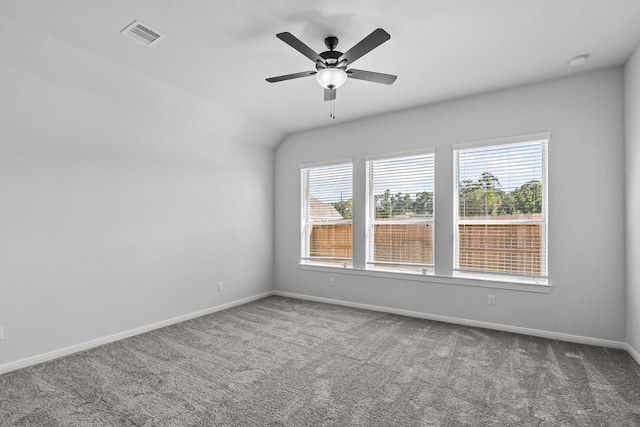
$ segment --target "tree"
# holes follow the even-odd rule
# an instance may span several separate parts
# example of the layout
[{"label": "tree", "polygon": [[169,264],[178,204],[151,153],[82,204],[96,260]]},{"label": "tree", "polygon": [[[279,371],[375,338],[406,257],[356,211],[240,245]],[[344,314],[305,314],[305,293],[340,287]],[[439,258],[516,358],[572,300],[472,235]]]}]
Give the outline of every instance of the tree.
[{"label": "tree", "polygon": [[393,204],[392,208],[392,212],[393,216],[410,213],[413,212],[413,201],[409,193],[404,194],[400,192],[393,196],[392,197]]},{"label": "tree", "polygon": [[482,188],[491,189],[495,189],[501,187],[501,185],[498,178],[489,172],[483,172],[481,176],[478,181],[478,183]]},{"label": "tree", "polygon": [[417,214],[424,215],[433,215],[433,208],[434,210],[433,201],[433,192],[428,192],[420,192],[416,194],[416,198],[413,204],[413,212]]},{"label": "tree", "polygon": [[510,192],[505,192],[500,189],[501,185],[498,178],[489,172],[484,172],[478,180],[465,180],[460,183],[459,199],[461,216],[506,215],[540,213],[542,209],[542,184],[537,180],[528,181],[518,188]]},{"label": "tree", "polygon": [[[464,217],[506,215],[540,213],[542,209],[542,184],[537,180],[531,180],[510,192],[503,191],[498,177],[489,172],[485,172],[476,180],[465,180],[460,183],[459,192],[460,215]],[[413,214],[420,215],[434,215],[434,197],[433,192],[419,192],[415,194],[415,199],[408,193],[399,192],[393,195],[388,188],[383,194],[374,195],[374,202],[376,218],[393,218],[399,215]],[[345,202],[333,203],[337,210],[346,218],[352,218],[352,200]]]},{"label": "tree", "polygon": [[513,195],[518,213],[528,214],[533,213],[542,213],[542,184],[537,180],[530,180],[518,188],[513,191]]},{"label": "tree", "polygon": [[502,201],[499,210],[498,214],[503,214],[510,215],[519,213],[517,209],[517,204],[513,192],[502,192]]},{"label": "tree", "polygon": [[351,198],[346,201],[344,201],[336,202],[332,203],[333,207],[341,214],[344,219],[352,219],[353,215],[352,209],[353,203],[353,199]]},{"label": "tree", "polygon": [[460,183],[460,188],[459,199],[461,216],[478,216],[497,215],[501,212],[503,191],[499,189],[501,185],[498,178],[489,172],[484,172],[477,181],[465,180]]},{"label": "tree", "polygon": [[374,202],[376,218],[392,218],[401,215],[411,214],[424,215],[433,215],[433,192],[417,192],[414,200],[409,193],[405,193],[399,192],[393,196],[388,188],[383,194],[374,195]]},{"label": "tree", "polygon": [[388,188],[384,193],[379,195],[375,195],[374,198],[376,218],[389,218],[393,217],[394,208],[395,202],[394,198],[391,194]]}]

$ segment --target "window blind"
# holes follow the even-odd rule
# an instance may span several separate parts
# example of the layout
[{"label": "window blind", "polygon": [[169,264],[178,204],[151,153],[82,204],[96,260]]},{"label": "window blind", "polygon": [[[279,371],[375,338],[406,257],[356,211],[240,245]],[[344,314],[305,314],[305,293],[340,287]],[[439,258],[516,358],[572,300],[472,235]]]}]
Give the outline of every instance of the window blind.
[{"label": "window blind", "polygon": [[500,274],[541,278],[547,278],[547,139],[454,149],[455,188],[454,193],[454,270],[458,272]]},{"label": "window blind", "polygon": [[301,213],[302,217],[301,224],[301,262],[306,263],[317,262],[343,266],[344,267],[352,265],[352,206],[353,202],[352,191],[352,163],[347,163],[301,169]]},{"label": "window blind", "polygon": [[367,265],[372,268],[416,270],[425,274],[433,272],[434,185],[434,152],[424,154],[373,160],[367,161],[368,207]]}]

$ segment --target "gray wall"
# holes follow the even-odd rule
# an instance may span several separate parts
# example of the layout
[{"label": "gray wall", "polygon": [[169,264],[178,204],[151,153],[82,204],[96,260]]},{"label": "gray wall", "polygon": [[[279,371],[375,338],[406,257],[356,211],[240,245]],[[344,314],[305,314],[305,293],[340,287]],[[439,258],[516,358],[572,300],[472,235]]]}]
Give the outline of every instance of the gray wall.
[{"label": "gray wall", "polygon": [[[631,261],[638,258],[640,234],[629,220],[627,288],[624,284],[622,71],[615,69],[478,96],[293,135],[280,145],[275,154],[276,206],[273,201],[274,153],[267,147],[283,135],[216,106],[0,19],[9,36],[0,40],[0,324],[4,325],[4,340],[0,341],[0,366],[272,290],[275,264],[276,290],[617,341],[626,339],[637,351],[640,347],[640,273]],[[437,146],[438,213],[451,204],[451,143],[539,132],[553,131],[550,148],[551,264],[552,293],[541,294],[299,270],[299,163],[354,157],[361,166],[365,155]],[[627,92],[627,218],[637,217],[640,208],[635,167],[640,161],[640,129],[635,121],[640,103],[640,57],[637,52],[625,69]],[[450,258],[450,216],[438,216],[438,258]],[[488,292],[498,295],[495,308],[485,305]],[[224,280],[226,289],[218,294],[215,284]],[[336,288],[328,288],[328,277],[336,277]],[[364,182],[356,182],[361,197]]]},{"label": "gray wall", "polygon": [[627,342],[639,356],[640,354],[640,262],[640,221],[640,160],[640,47],[625,65],[625,136],[626,208],[626,243],[627,265]]},{"label": "gray wall", "polygon": [[[0,251],[0,324],[4,324],[4,340],[0,341],[0,365],[17,361],[270,291],[273,277],[273,150],[262,145],[282,136],[244,121],[227,111],[65,45],[15,26],[12,32],[20,43],[7,39],[0,40]],[[225,291],[217,292],[217,281],[225,281]]]},{"label": "gray wall", "polygon": [[[625,291],[623,113],[623,73],[617,68],[472,97],[296,134],[287,138],[276,150],[276,235],[275,288],[280,291],[456,318],[620,342],[625,342]],[[549,221],[550,256],[549,269],[553,290],[547,294],[463,286],[444,283],[422,282],[331,272],[302,270],[299,266],[299,164],[348,158],[354,158],[356,171],[363,171],[364,156],[388,152],[396,152],[436,146],[436,261],[451,265],[452,231],[452,143],[544,132],[553,132],[549,147],[550,214]],[[356,202],[364,197],[364,182],[359,179],[354,182]],[[497,306],[487,306],[488,293],[496,294]],[[329,277],[336,277],[336,287],[329,287]],[[363,209],[354,207],[354,215],[363,215]],[[364,229],[358,226],[353,233],[364,233]],[[361,253],[362,247],[353,250]]]}]

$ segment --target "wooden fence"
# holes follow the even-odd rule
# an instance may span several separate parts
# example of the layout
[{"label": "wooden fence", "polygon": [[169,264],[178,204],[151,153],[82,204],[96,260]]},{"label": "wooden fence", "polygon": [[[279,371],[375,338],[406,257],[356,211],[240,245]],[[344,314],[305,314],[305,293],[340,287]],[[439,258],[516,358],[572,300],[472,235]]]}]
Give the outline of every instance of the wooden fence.
[{"label": "wooden fence", "polygon": [[426,264],[433,264],[433,227],[423,224],[376,224],[374,232],[374,260],[382,262],[392,262]]},{"label": "wooden fence", "polygon": [[[335,258],[352,258],[352,228],[351,224],[332,224],[328,225],[316,225],[312,226],[310,237],[310,257]],[[334,262],[339,263],[339,261]]]},{"label": "wooden fence", "polygon": [[459,266],[460,270],[484,271],[517,275],[541,276],[542,266],[542,226],[538,224],[494,224],[489,225],[459,225]]},{"label": "wooden fence", "polygon": [[[500,224],[482,225],[459,225],[459,270],[472,270],[521,275],[540,276],[542,260],[541,254],[542,238],[542,226],[538,224]],[[375,261],[427,264],[433,264],[433,227],[422,224],[377,224],[375,229],[374,238]],[[352,228],[350,224],[337,225],[314,225],[311,232],[310,247],[310,257],[352,258]]]}]

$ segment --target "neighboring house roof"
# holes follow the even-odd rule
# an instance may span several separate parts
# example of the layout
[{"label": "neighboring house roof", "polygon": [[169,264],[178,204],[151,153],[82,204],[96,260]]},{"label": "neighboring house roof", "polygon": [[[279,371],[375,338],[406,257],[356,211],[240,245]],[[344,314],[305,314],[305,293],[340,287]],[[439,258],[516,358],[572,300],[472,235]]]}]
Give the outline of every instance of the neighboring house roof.
[{"label": "neighboring house roof", "polygon": [[309,201],[309,216],[312,221],[333,221],[342,220],[343,216],[330,204],[324,203],[312,196],[310,196]]}]

